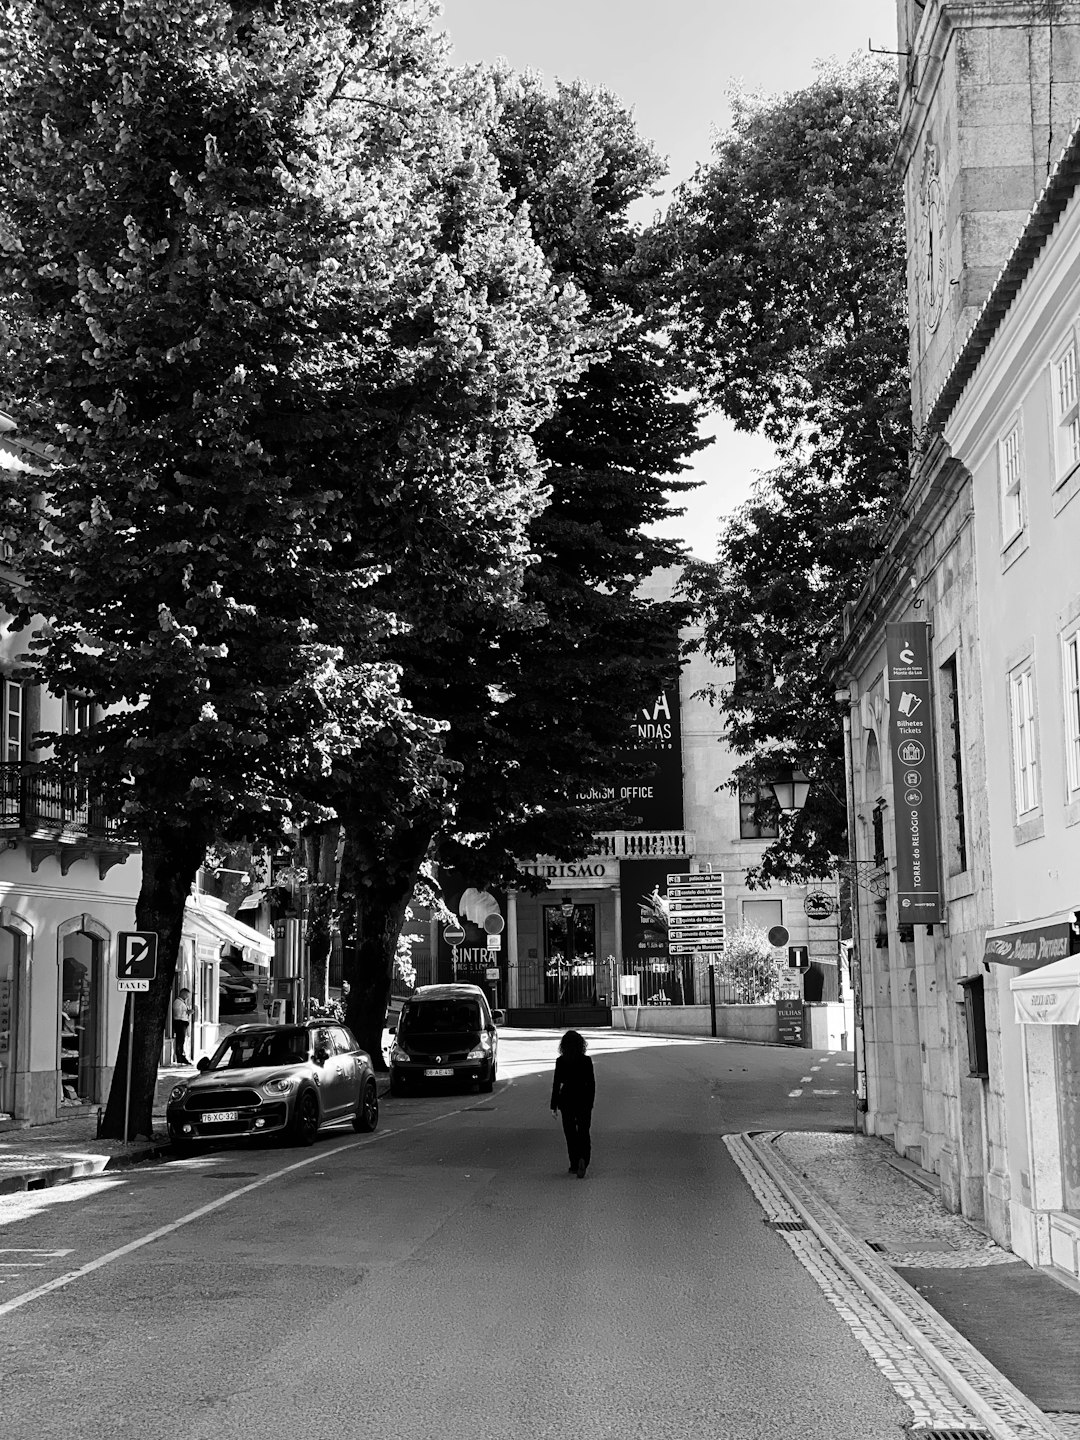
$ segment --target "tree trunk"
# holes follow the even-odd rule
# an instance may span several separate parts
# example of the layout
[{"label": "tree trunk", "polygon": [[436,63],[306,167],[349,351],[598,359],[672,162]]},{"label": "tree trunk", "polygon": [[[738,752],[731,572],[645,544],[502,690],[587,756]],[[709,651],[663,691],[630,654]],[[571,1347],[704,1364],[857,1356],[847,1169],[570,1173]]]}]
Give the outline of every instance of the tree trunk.
[{"label": "tree trunk", "polygon": [[345,1020],[377,1070],[386,1071],[382,1044],[398,936],[433,834],[428,828],[402,828],[395,832],[389,844],[379,845],[377,865],[365,863],[365,858],[374,854],[362,827],[354,827],[346,821],[345,881],[352,898],[343,918],[343,947],[344,977],[350,985]]},{"label": "tree trunk", "polygon": [[328,972],[332,938],[332,923],[338,895],[338,851],[340,827],[337,823],[307,830],[303,837],[304,864],[309,877],[306,933],[305,937],[308,949],[310,998],[326,1003],[328,996]]},{"label": "tree trunk", "polygon": [[[179,954],[185,905],[206,850],[206,843],[189,832],[172,829],[141,834],[142,884],[136,907],[135,925],[138,930],[158,933],[157,970],[147,992],[135,995],[125,1010],[125,1017],[101,1133],[105,1138],[122,1139],[151,1135],[153,1109],[159,1063]],[[129,1042],[132,1056],[129,1134],[124,1133]],[[129,1020],[134,1013],[134,1039],[129,1035]]]}]

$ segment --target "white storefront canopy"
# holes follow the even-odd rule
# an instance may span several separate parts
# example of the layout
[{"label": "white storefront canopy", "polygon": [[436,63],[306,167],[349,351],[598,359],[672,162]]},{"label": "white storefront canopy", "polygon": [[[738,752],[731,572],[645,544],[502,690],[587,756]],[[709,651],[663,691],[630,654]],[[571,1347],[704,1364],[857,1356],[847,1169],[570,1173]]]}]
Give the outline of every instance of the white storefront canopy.
[{"label": "white storefront canopy", "polygon": [[1009,983],[1013,994],[1015,1017],[1018,1023],[1046,1025],[1080,1025],[1080,954],[1074,954],[1015,976]]},{"label": "white storefront canopy", "polygon": [[246,960],[262,969],[268,969],[274,953],[274,940],[224,911],[212,909],[192,898],[187,901],[185,909],[186,918],[217,942],[223,942],[240,948]]}]

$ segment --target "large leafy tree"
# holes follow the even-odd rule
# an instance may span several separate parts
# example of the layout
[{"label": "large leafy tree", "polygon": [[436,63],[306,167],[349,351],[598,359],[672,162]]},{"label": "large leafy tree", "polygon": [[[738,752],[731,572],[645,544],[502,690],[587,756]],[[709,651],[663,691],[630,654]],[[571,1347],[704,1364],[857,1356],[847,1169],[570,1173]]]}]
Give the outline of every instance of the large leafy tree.
[{"label": "large leafy tree", "polygon": [[625,752],[630,716],[673,675],[678,630],[688,607],[650,602],[638,592],[646,575],[681,561],[680,549],[649,531],[685,482],[671,479],[697,447],[696,407],[677,390],[680,374],[657,337],[640,235],[627,217],[631,202],[648,191],[663,171],[623,105],[607,91],[576,83],[547,88],[539,77],[498,69],[487,77],[498,106],[491,138],[504,190],[542,248],[557,279],[585,294],[593,353],[583,373],[562,391],[557,410],[535,436],[551,496],[529,525],[531,559],[523,574],[524,604],[513,611],[486,606],[465,589],[419,598],[423,609],[395,654],[403,666],[403,688],[416,710],[445,726],[438,785],[418,791],[408,773],[414,757],[408,744],[401,751],[403,785],[384,806],[356,805],[348,824],[352,918],[346,925],[346,972],[351,983],[349,1019],[363,1042],[378,1055],[398,925],[419,874],[433,857],[481,884],[530,883],[516,864],[536,854],[583,855],[594,832],[629,818],[624,808],[585,803],[582,795],[629,779],[632,764]]},{"label": "large leafy tree", "polygon": [[705,649],[716,658],[736,661],[735,683],[715,698],[723,711],[729,741],[741,759],[734,780],[752,794],[782,766],[800,766],[815,782],[806,808],[768,848],[752,880],[803,879],[830,873],[845,844],[842,732],[829,669],[845,603],[856,595],[878,550],[877,529],[905,481],[908,439],[903,220],[899,182],[891,163],[896,137],[894,70],[877,62],[823,68],[811,87],[774,99],[735,98],[732,127],[717,140],[713,157],[678,193],[655,238],[665,300],[678,304],[672,344],[697,370],[702,393],[742,429],[763,431],[780,450],[777,468],[758,479],[750,500],[721,524],[716,564],[690,567],[686,592],[703,613]]},{"label": "large leafy tree", "polygon": [[[485,140],[491,101],[481,86],[455,87],[425,0],[265,0],[103,0],[95,5],[25,2],[6,6],[1,59],[8,87],[0,120],[0,256],[4,386],[27,420],[59,449],[44,508],[26,522],[28,495],[14,487],[3,500],[19,536],[20,582],[3,601],[33,636],[33,675],[55,690],[77,690],[107,709],[101,724],[56,749],[119,808],[144,857],[136,924],[160,934],[159,978],[136,1005],[132,1046],[135,1129],[147,1129],[186,896],[209,843],[272,834],[286,815],[325,816],[328,778],[359,751],[372,789],[404,736],[437,776],[438,727],[401,696],[391,644],[409,596],[464,583],[488,603],[513,603],[527,552],[526,527],[543,499],[531,433],[549,412],[554,389],[574,368],[577,300],[553,288],[541,254],[503,196]],[[118,1134],[123,1106],[115,1084],[105,1126]]]}]

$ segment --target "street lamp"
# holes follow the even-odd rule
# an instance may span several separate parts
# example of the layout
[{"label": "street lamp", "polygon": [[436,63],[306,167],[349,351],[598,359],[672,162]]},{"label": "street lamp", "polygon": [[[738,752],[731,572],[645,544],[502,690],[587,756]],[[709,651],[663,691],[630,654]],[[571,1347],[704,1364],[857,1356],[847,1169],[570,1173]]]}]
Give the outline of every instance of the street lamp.
[{"label": "street lamp", "polygon": [[771,790],[781,811],[788,814],[798,812],[804,807],[812,781],[800,770],[791,770],[780,773],[767,783],[767,788]]}]

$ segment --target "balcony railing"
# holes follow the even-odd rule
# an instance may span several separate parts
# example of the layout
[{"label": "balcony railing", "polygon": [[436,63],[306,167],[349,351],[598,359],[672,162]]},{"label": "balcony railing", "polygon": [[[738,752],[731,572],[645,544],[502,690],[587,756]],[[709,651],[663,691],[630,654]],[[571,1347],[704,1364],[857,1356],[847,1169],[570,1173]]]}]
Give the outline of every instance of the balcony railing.
[{"label": "balcony railing", "polygon": [[594,855],[624,859],[688,857],[695,853],[696,837],[693,833],[677,830],[673,831],[619,831],[597,834],[594,838]]},{"label": "balcony railing", "polygon": [[32,835],[41,834],[110,839],[118,834],[118,826],[86,784],[75,777],[61,775],[33,762],[0,763],[0,829]]}]

